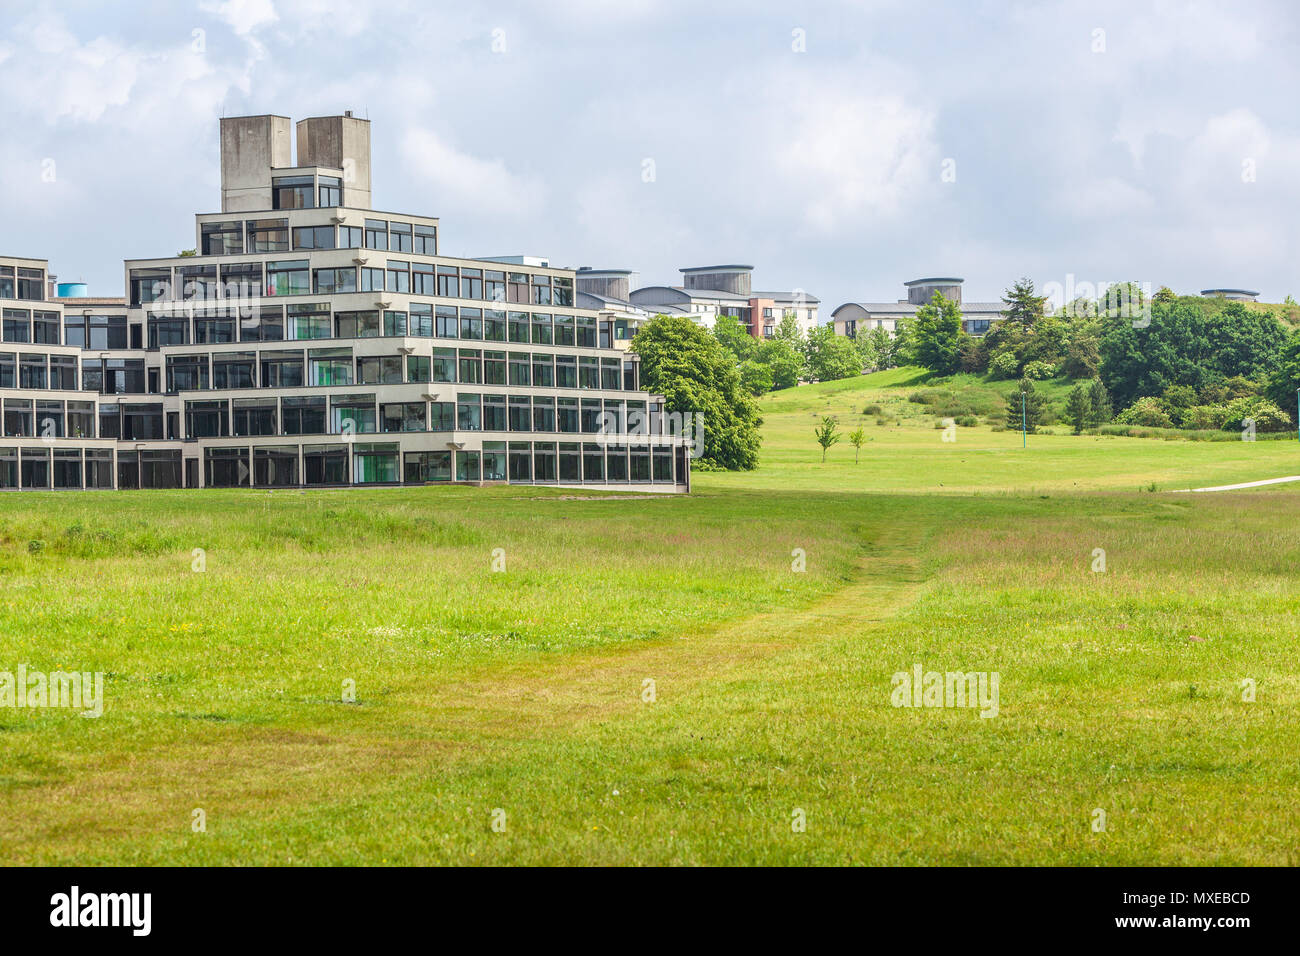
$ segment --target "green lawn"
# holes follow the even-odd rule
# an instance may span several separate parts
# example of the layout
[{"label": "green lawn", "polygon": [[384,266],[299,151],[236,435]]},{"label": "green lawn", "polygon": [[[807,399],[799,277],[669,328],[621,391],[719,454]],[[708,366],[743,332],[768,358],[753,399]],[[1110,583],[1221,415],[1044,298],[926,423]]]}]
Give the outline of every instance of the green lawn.
[{"label": "green lawn", "polygon": [[[105,671],[107,705],[97,720],[58,710],[0,709],[0,861],[8,863],[1007,863],[1086,864],[1297,863],[1296,672],[1296,486],[1197,496],[1146,492],[1300,473],[1294,442],[1206,443],[1030,436],[965,428],[947,445],[927,415],[880,427],[860,414],[867,403],[902,407],[913,384],[873,376],[765,398],[764,465],[753,474],[697,474],[693,496],[650,499],[524,489],[417,488],[374,491],[30,494],[0,496],[0,669]],[[917,666],[1000,675],[999,713],[891,707],[891,676]],[[851,446],[835,445],[825,466],[811,434],[814,414],[862,417],[873,440],[855,466]],[[1106,551],[1106,572],[1091,571],[1096,548]],[[342,701],[344,681],[355,681],[356,703]],[[1095,809],[1106,811],[1105,832],[1091,829]],[[505,572],[492,571],[493,550],[504,550]],[[195,809],[206,813],[206,832],[192,830]]]}]

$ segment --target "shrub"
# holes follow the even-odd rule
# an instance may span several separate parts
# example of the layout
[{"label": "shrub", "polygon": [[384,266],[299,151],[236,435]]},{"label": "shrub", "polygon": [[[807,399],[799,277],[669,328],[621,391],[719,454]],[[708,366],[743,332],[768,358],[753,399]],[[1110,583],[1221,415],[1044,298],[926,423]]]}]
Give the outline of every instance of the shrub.
[{"label": "shrub", "polygon": [[1183,427],[1195,430],[1218,429],[1223,427],[1228,415],[1228,408],[1223,405],[1196,405],[1183,410],[1181,418]]},{"label": "shrub", "polygon": [[1058,372],[1056,365],[1048,362],[1040,361],[1033,361],[1026,364],[1024,370],[1025,377],[1034,380],[1042,380],[1054,378]]},{"label": "shrub", "polygon": [[1115,421],[1119,424],[1169,428],[1173,428],[1173,421],[1161,405],[1160,401],[1153,397],[1148,396],[1140,398],[1116,416]]},{"label": "shrub", "polygon": [[1225,430],[1237,430],[1243,428],[1243,421],[1248,419],[1253,420],[1256,432],[1266,433],[1291,431],[1293,425],[1289,416],[1269,400],[1258,396],[1252,396],[1235,399],[1225,409],[1225,419],[1220,426]]},{"label": "shrub", "polygon": [[990,375],[996,379],[1008,379],[1013,378],[1019,373],[1019,363],[1015,355],[1009,351],[1004,351],[996,354],[990,359],[988,367]]},{"label": "shrub", "polygon": [[868,416],[880,414],[882,410],[881,405],[873,403],[868,405],[863,409],[862,414]]}]

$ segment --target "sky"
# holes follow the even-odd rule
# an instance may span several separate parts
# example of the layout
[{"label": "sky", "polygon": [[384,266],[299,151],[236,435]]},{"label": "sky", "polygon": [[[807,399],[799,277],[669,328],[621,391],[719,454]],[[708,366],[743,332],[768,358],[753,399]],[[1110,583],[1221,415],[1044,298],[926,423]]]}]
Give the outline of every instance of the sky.
[{"label": "sky", "polygon": [[7,13],[0,31],[2,254],[46,258],[62,281],[85,280],[92,294],[121,295],[123,259],[167,256],[195,245],[193,214],[220,211],[218,118],[270,112],[300,118],[351,111],[371,120],[374,207],[441,218],[441,252],[452,256],[537,254],[560,266],[632,269],[642,284],[679,284],[681,266],[752,263],[756,290],[803,290],[821,299],[823,321],[843,301],[896,301],[906,280],[926,276],[963,276],[966,301],[994,301],[1021,275],[1052,290],[1130,280],[1189,294],[1210,287],[1250,287],[1269,302],[1300,293],[1296,254],[1300,168],[1298,4],[1283,2],[807,2],[635,0],[478,3],[267,0],[86,4],[37,1]]}]

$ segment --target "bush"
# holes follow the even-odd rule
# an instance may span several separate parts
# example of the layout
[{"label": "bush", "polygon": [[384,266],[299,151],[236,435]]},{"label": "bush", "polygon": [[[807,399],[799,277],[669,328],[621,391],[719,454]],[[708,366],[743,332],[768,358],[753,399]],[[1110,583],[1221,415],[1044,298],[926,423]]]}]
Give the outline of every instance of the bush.
[{"label": "bush", "polygon": [[1225,430],[1242,430],[1244,420],[1249,419],[1254,422],[1255,431],[1261,433],[1273,433],[1289,431],[1294,427],[1290,417],[1269,400],[1258,396],[1235,399],[1225,409],[1225,419],[1220,426]]},{"label": "bush", "polygon": [[1044,380],[1054,378],[1058,373],[1057,366],[1051,363],[1042,361],[1033,361],[1026,364],[1024,370],[1025,377],[1034,380]]},{"label": "bush", "polygon": [[1196,405],[1183,410],[1181,417],[1182,427],[1195,430],[1219,429],[1223,427],[1228,415],[1228,408],[1223,405]]},{"label": "bush", "polygon": [[876,415],[880,415],[882,410],[881,405],[873,403],[868,405],[863,409],[862,414],[867,416]]},{"label": "bush", "polygon": [[956,418],[956,425],[963,427],[974,427],[979,424],[979,420],[977,417],[970,415],[967,415]]},{"label": "bush", "polygon": [[1140,398],[1116,416],[1115,423],[1125,425],[1136,425],[1145,427],[1168,428],[1174,427],[1174,423],[1157,398],[1148,396]]},{"label": "bush", "polygon": [[991,376],[996,379],[1008,379],[1013,378],[1019,373],[1019,363],[1015,355],[1008,350],[994,355],[989,362],[988,368]]}]

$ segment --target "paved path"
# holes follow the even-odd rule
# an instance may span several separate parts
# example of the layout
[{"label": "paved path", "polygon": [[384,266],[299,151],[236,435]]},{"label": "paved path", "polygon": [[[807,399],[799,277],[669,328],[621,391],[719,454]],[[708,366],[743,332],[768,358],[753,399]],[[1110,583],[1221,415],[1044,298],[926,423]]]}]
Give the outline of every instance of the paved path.
[{"label": "paved path", "polygon": [[1177,490],[1181,493],[1215,492],[1244,489],[1290,482],[1300,481],[1300,476],[1283,477],[1228,485],[1191,489],[1185,489]]}]

